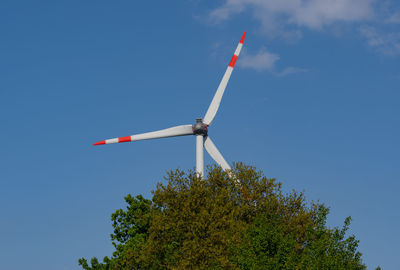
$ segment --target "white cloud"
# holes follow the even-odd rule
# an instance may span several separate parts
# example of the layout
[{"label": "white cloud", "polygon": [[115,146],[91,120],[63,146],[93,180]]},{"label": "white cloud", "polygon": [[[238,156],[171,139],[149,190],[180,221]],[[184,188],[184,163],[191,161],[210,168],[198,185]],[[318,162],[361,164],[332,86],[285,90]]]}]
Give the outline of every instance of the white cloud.
[{"label": "white cloud", "polygon": [[[400,16],[399,5],[395,5],[395,0],[386,0],[382,1],[374,0],[225,0],[222,5],[210,12],[209,17],[213,22],[218,23],[229,20],[236,15],[243,13],[250,13],[253,20],[257,21],[260,25],[259,29],[262,34],[270,38],[279,38],[290,41],[296,41],[302,38],[302,32],[306,29],[314,31],[322,31],[326,29],[332,30],[331,33],[335,33],[345,24],[353,26],[354,31],[359,31],[370,47],[374,48],[377,52],[387,55],[396,55],[400,54],[400,30],[396,28],[400,22]],[[252,62],[256,63],[257,59],[252,59]],[[366,24],[370,25],[369,27],[361,26]]]},{"label": "white cloud", "polygon": [[239,61],[237,66],[244,68],[248,68],[253,69],[257,71],[266,71],[270,72],[276,76],[282,77],[288,75],[301,72],[305,72],[309,70],[293,67],[288,67],[280,71],[276,71],[276,62],[280,59],[279,55],[267,51],[263,47],[259,52],[253,55],[244,52]]},{"label": "white cloud", "polygon": [[243,53],[243,54],[239,62],[238,61],[238,66],[245,68],[250,68],[259,71],[265,70],[272,71],[275,65],[275,62],[279,60],[281,58],[276,54],[270,53],[266,51],[264,50],[266,49],[261,49],[258,53],[254,55],[250,55],[246,53]]},{"label": "white cloud", "polygon": [[356,22],[369,20],[374,17],[373,4],[374,0],[227,0],[224,4],[210,13],[210,18],[216,22],[224,21],[237,14],[249,10],[252,12],[253,18],[260,22],[262,30],[268,35],[285,37],[288,36],[299,36],[299,27],[305,27],[315,30],[321,30],[324,26],[333,24],[339,22]]}]

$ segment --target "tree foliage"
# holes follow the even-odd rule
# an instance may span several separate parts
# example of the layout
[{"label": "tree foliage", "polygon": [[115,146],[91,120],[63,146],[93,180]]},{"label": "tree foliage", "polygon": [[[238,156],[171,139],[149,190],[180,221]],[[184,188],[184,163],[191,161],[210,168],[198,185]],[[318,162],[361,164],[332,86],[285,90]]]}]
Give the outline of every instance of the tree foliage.
[{"label": "tree foliage", "polygon": [[205,180],[198,178],[192,170],[186,173],[180,170],[169,172],[165,184],[159,182],[151,200],[147,200],[140,195],[133,197],[129,194],[125,199],[128,205],[126,210],[119,209],[112,216],[114,231],[111,237],[115,250],[111,258],[105,257],[101,263],[95,258],[91,258],[90,267],[86,259],[79,259],[79,265],[86,270],[137,269],[323,269],[367,269],[361,260],[361,253],[357,251],[358,241],[355,237],[346,235],[350,224],[350,217],[346,219],[342,228],[330,228],[325,225],[329,209],[322,204],[316,203],[306,203],[304,194],[293,191],[287,194],[282,191],[281,184],[274,179],[268,179],[253,167],[238,162],[230,173],[224,172],[218,167],[209,167]]}]

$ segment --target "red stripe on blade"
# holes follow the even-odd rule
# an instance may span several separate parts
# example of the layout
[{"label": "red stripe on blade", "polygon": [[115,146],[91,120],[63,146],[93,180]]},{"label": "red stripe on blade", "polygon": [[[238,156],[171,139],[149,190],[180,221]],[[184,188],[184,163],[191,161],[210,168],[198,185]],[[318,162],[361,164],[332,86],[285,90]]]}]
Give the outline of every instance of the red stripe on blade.
[{"label": "red stripe on blade", "polygon": [[130,142],[131,140],[131,136],[124,136],[126,137],[122,137],[118,138],[118,141],[119,143],[124,142]]},{"label": "red stripe on blade", "polygon": [[233,55],[233,56],[229,64],[229,66],[233,68],[234,67],[236,62],[238,58],[238,56],[237,55]]},{"label": "red stripe on blade", "polygon": [[241,43],[243,44],[245,39],[246,34],[246,30],[243,34],[241,39],[240,42]]},{"label": "red stripe on blade", "polygon": [[101,145],[106,144],[105,139],[104,141],[100,141],[93,144],[94,145]]}]

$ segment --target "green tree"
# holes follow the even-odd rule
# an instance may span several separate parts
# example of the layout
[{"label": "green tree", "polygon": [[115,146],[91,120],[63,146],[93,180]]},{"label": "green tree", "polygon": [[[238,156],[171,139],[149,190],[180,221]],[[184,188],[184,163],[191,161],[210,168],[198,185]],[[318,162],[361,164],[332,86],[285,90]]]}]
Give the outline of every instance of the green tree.
[{"label": "green tree", "polygon": [[361,260],[361,253],[357,252],[358,242],[354,236],[346,236],[350,223],[350,217],[345,220],[343,228],[330,228],[325,225],[329,209],[322,204],[312,203],[307,204],[303,193],[292,192],[285,194],[281,188],[281,184],[274,179],[269,179],[253,167],[238,162],[230,173],[224,172],[218,167],[209,167],[205,180],[198,178],[193,171],[185,172],[178,170],[168,173],[165,184],[158,184],[151,201],[139,196],[133,197],[129,195],[125,198],[128,205],[126,210],[119,209],[112,216],[114,231],[111,237],[115,250],[111,258],[105,257],[102,263],[92,257],[90,267],[86,259],[80,258],[79,263],[85,270],[134,269],[367,269]]}]

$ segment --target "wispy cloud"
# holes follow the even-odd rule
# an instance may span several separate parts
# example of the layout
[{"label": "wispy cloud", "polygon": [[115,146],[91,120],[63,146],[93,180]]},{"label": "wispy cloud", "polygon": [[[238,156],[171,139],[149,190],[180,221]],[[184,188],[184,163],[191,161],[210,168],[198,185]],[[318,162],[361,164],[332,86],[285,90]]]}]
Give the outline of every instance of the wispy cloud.
[{"label": "wispy cloud", "polygon": [[309,70],[307,69],[295,67],[288,67],[279,72],[274,72],[274,75],[281,77],[293,74],[300,73],[308,72]]},{"label": "wispy cloud", "polygon": [[266,34],[273,37],[300,36],[300,27],[304,27],[315,30],[320,30],[325,26],[340,22],[356,22],[370,20],[374,17],[373,4],[374,0],[226,0],[224,4],[210,13],[210,19],[217,23],[229,19],[235,15],[246,11],[250,11],[254,19],[260,22],[261,29]]},{"label": "wispy cloud", "polygon": [[238,66],[245,68],[250,68],[255,70],[260,71],[266,70],[271,71],[274,69],[276,61],[280,59],[279,55],[267,52],[264,48],[257,53],[253,55],[247,54],[249,53],[244,52],[239,62],[238,61]]},{"label": "wispy cloud", "polygon": [[361,34],[366,40],[368,45],[375,50],[385,55],[390,55],[388,56],[400,54],[400,32],[393,32],[379,31],[376,27],[370,26],[364,26],[359,29]]},{"label": "wispy cloud", "polygon": [[389,16],[385,21],[386,23],[395,24],[400,24],[400,13],[398,12],[396,13],[394,13]]},{"label": "wispy cloud", "polygon": [[[395,26],[400,24],[400,14],[399,7],[394,5],[394,0],[388,0],[383,1],[373,0],[226,0],[223,4],[209,13],[209,18],[212,22],[217,23],[229,20],[236,15],[243,13],[249,13],[252,19],[258,22],[260,26],[259,29],[264,35],[270,38],[279,38],[291,41],[296,41],[302,38],[304,29],[315,31],[323,31],[329,28],[332,30],[337,29],[345,25],[352,25],[356,32],[358,28],[362,36],[372,48],[378,52],[387,55],[400,55],[399,42],[400,30],[396,29],[389,30],[379,26],[383,25]],[[361,26],[363,25],[370,25],[369,27]],[[254,58],[252,62],[257,62]]]},{"label": "wispy cloud", "polygon": [[252,55],[244,52],[239,61],[237,66],[244,68],[248,68],[253,69],[260,72],[263,71],[267,71],[275,75],[281,77],[296,73],[309,71],[306,69],[294,67],[289,67],[285,68],[281,71],[276,71],[276,62],[280,60],[280,56],[276,54],[268,52],[265,48],[261,48],[257,53]]}]

